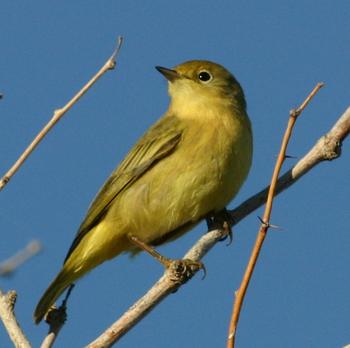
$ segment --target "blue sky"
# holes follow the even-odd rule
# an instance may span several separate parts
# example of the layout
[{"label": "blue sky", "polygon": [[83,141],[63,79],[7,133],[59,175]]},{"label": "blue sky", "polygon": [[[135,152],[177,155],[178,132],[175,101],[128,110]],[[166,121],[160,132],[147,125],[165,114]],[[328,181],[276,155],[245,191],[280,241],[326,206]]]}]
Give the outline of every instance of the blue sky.
[{"label": "blue sky", "polygon": [[[326,85],[298,121],[288,153],[301,157],[317,139],[328,130],[349,104],[350,4],[347,0],[329,1],[191,1],[70,1],[7,1],[2,3],[0,17],[0,91],[5,95],[0,104],[0,171],[4,173],[51,115],[53,110],[64,105],[104,62],[111,53],[118,35],[123,35],[125,39],[116,70],[107,74],[65,117],[0,194],[0,224],[2,232],[0,259],[5,259],[35,237],[44,244],[44,251],[20,268],[11,278],[0,279],[2,290],[16,289],[19,296],[15,311],[33,346],[38,346],[47,331],[46,325],[35,326],[32,321],[32,312],[37,301],[60,267],[70,244],[91,200],[100,186],[136,140],[167,108],[168,100],[165,80],[154,68],[155,64],[170,67],[189,59],[208,59],[222,64],[233,72],[244,88],[254,131],[254,162],[247,182],[230,207],[234,206],[266,185],[269,181],[289,110],[300,103],[317,82],[324,81]],[[348,231],[349,205],[349,162],[350,144],[348,139],[344,144],[342,157],[334,162],[321,164],[294,186],[277,198],[272,217],[272,223],[282,226],[284,230],[269,233],[247,296],[238,331],[237,347],[340,347],[350,342],[349,315],[350,310],[349,291],[350,238]],[[233,244],[227,247],[221,242],[204,260],[209,274],[203,282],[198,276],[159,306],[119,342],[119,347],[224,347],[233,293],[238,286],[259,226],[257,216],[263,214],[260,209],[235,227]],[[131,260],[125,256],[104,264],[78,283],[69,301],[69,319],[58,338],[57,347],[80,347],[94,338],[149,288],[162,273],[162,267],[146,254]],[[160,248],[161,252],[170,257],[180,257],[206,229],[202,224],[180,240]],[[12,346],[2,328],[0,334],[0,347]],[[286,163],[285,170],[294,163],[293,159]]]}]

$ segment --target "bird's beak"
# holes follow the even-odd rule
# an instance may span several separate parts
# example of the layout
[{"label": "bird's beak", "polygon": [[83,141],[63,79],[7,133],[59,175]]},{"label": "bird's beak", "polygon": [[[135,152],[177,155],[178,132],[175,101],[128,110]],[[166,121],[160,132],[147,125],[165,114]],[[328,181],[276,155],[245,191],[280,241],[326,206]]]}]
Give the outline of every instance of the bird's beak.
[{"label": "bird's beak", "polygon": [[167,80],[171,82],[175,81],[176,80],[181,76],[177,71],[163,67],[157,66],[155,68],[163,75],[164,75]]}]

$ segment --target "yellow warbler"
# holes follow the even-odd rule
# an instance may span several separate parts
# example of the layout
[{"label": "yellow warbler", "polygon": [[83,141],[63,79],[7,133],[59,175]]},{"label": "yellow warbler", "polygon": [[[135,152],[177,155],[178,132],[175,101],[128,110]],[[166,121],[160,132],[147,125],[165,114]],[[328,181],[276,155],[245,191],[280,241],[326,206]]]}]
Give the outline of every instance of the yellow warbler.
[{"label": "yellow warbler", "polygon": [[113,172],[97,195],[89,209],[68,252],[63,267],[42,297],[35,310],[34,319],[36,323],[40,322],[50,307],[67,287],[99,264],[124,252],[135,252],[135,246],[128,237],[129,233],[149,245],[158,245],[179,237],[209,215],[223,210],[236,194],[245,180],[251,164],[252,154],[252,134],[250,122],[246,112],[246,104],[242,88],[230,72],[220,65],[209,61],[196,60],[183,63],[171,69],[156,67],[169,81],[170,106],[166,112],[142,137]]}]

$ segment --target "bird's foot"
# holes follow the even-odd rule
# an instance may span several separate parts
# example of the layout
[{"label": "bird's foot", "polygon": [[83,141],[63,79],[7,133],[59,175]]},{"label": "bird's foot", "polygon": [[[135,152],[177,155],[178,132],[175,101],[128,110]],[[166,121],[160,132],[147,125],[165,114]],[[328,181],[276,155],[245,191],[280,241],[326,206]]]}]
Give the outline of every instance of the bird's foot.
[{"label": "bird's foot", "polygon": [[201,269],[203,270],[203,275],[202,279],[204,279],[206,275],[206,269],[203,263],[199,261],[195,261],[188,259],[167,259],[167,263],[165,266],[171,275],[171,280],[178,282],[182,284],[192,278],[195,273]]},{"label": "bird's foot", "polygon": [[136,236],[129,234],[128,237],[131,242],[138,247],[148,253],[157,260],[170,272],[172,280],[180,283],[184,283],[192,277],[198,270],[202,269],[204,273],[203,280],[206,275],[206,268],[202,262],[188,259],[171,259],[164,256],[159,253],[152,247],[146,243],[137,238]]},{"label": "bird's foot", "polygon": [[229,240],[227,244],[229,246],[232,242],[233,236],[232,227],[231,227],[234,223],[234,221],[232,217],[226,208],[225,209],[221,211],[218,213],[211,215],[206,218],[207,225],[208,227],[208,231],[214,230],[218,229],[222,231],[222,237],[219,241],[223,241],[228,238]]},{"label": "bird's foot", "polygon": [[50,325],[50,329],[51,328],[61,327],[64,324],[67,319],[67,303],[71,293],[75,285],[72,282],[68,288],[66,295],[60,306],[58,307],[55,305],[51,306],[46,315],[45,316],[45,321]]}]

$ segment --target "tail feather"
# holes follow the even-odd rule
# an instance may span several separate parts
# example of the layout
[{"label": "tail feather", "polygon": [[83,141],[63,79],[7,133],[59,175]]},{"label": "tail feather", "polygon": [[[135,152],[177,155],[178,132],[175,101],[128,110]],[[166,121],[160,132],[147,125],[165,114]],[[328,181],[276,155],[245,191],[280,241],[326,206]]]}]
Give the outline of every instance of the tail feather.
[{"label": "tail feather", "polygon": [[72,283],[71,277],[67,277],[66,273],[63,269],[50,285],[41,298],[35,309],[34,314],[34,320],[37,325],[43,318],[49,309],[66,288]]}]

